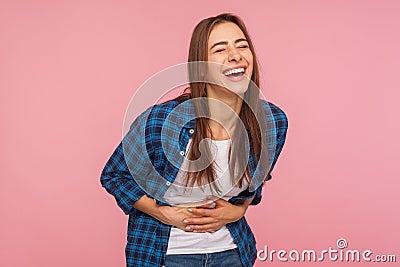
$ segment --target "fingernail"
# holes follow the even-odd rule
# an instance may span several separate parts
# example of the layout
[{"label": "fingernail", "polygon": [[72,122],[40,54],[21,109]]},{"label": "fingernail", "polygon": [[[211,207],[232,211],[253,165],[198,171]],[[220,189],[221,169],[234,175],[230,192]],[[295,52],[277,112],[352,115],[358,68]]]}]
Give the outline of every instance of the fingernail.
[{"label": "fingernail", "polygon": [[190,226],[186,226],[185,228],[189,230],[191,229]]},{"label": "fingernail", "polygon": [[188,211],[191,212],[192,212],[192,209],[189,208]]},{"label": "fingernail", "polygon": [[183,220],[184,223],[188,223],[188,221],[187,220]]},{"label": "fingernail", "polygon": [[197,233],[197,231],[195,230],[192,231],[195,233]]}]

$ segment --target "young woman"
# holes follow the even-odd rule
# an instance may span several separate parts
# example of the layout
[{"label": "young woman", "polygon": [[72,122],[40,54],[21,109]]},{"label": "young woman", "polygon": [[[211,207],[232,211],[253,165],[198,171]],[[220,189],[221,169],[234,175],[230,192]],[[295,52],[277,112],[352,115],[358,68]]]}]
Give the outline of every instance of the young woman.
[{"label": "young woman", "polygon": [[[189,65],[189,92],[175,99],[151,107],[138,117],[107,163],[101,175],[101,183],[116,199],[118,204],[129,217],[126,257],[127,266],[230,266],[252,266],[256,258],[256,249],[254,236],[244,216],[249,205],[255,205],[260,202],[263,183],[271,178],[271,172],[284,145],[288,123],[284,112],[276,106],[259,98],[259,71],[253,44],[241,18],[231,14],[222,14],[201,21],[194,29],[189,50],[189,63],[202,61],[203,65]],[[178,161],[170,160],[173,153],[168,148],[179,147]],[[163,132],[166,127],[170,133]]]}]

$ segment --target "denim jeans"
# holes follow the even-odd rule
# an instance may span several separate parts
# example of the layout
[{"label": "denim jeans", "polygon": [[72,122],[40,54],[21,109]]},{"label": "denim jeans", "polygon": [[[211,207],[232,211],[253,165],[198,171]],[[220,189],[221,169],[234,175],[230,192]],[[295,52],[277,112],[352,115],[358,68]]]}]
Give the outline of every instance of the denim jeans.
[{"label": "denim jeans", "polygon": [[197,254],[174,254],[166,255],[165,262],[165,267],[242,267],[242,264],[240,260],[239,254],[237,249],[233,249],[229,250],[215,253]]}]

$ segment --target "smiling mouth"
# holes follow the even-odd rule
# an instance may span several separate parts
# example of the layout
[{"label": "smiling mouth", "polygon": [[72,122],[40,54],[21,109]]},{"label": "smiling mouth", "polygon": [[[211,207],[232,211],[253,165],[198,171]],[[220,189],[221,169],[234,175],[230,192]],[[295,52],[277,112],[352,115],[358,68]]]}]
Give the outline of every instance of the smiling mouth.
[{"label": "smiling mouth", "polygon": [[223,72],[224,75],[228,77],[238,77],[244,75],[245,69],[244,67],[238,67],[240,68],[235,68],[229,69]]}]

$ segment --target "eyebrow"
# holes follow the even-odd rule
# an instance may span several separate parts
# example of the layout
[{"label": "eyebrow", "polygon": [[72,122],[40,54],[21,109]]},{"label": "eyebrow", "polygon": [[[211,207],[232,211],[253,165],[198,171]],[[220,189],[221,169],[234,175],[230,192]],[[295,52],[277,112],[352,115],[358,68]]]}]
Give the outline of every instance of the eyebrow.
[{"label": "eyebrow", "polygon": [[[210,50],[216,46],[219,45],[226,45],[229,43],[226,41],[220,41],[222,42],[218,42],[211,46],[212,47],[208,50]],[[234,44],[235,42],[235,44],[243,41],[249,42],[246,40],[248,39],[242,38],[235,40]]]}]

